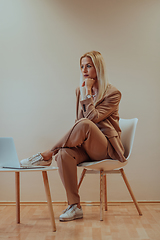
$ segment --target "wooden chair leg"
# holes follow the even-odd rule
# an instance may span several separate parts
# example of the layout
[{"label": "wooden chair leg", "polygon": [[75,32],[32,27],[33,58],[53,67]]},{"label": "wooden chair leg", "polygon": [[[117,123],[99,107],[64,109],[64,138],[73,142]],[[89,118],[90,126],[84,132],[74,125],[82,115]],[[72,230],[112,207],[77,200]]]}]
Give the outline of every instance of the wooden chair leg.
[{"label": "wooden chair leg", "polygon": [[15,188],[16,202],[16,221],[19,225],[20,221],[20,174],[19,172],[15,172]]},{"label": "wooden chair leg", "polygon": [[83,170],[80,177],[78,185],[78,190],[80,187],[84,177],[87,170],[85,169],[83,169]]},{"label": "wooden chair leg", "polygon": [[104,185],[104,177],[103,170],[100,170],[100,221],[103,221],[103,199]]},{"label": "wooden chair leg", "polygon": [[136,207],[139,214],[140,215],[142,215],[142,213],[139,207],[135,197],[133,193],[129,183],[123,169],[121,167],[120,171],[126,185],[131,196]]},{"label": "wooden chair leg", "polygon": [[43,178],[46,194],[48,204],[49,212],[50,214],[52,227],[53,231],[56,231],[56,227],[55,222],[53,209],[52,204],[50,191],[49,184],[48,180],[47,171],[42,171]]},{"label": "wooden chair leg", "polygon": [[105,211],[109,210],[108,209],[107,202],[107,177],[105,173],[104,176],[104,195],[105,207]]}]

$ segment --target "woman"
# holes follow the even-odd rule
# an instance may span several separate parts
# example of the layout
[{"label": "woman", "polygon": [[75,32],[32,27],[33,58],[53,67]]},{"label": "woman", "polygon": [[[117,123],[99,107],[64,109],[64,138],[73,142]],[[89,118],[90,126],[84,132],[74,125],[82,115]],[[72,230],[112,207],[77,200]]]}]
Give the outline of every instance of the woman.
[{"label": "woman", "polygon": [[76,121],[74,125],[68,133],[51,149],[27,159],[21,161],[21,166],[44,165],[50,165],[52,160],[52,156],[56,155],[55,159],[56,159],[61,179],[65,188],[69,206],[60,217],[60,221],[68,221],[83,217],[83,213],[80,204],[80,199],[77,186],[77,164],[86,161],[102,160],[108,158],[113,159],[117,159],[122,162],[126,161],[124,155],[124,150],[120,139],[119,116],[118,110],[121,97],[121,93],[114,87],[106,82],[104,65],[104,61],[101,54],[96,51],[85,53],[80,59],[81,75],[81,81],[80,88],[76,89],[77,104],[76,107]]}]

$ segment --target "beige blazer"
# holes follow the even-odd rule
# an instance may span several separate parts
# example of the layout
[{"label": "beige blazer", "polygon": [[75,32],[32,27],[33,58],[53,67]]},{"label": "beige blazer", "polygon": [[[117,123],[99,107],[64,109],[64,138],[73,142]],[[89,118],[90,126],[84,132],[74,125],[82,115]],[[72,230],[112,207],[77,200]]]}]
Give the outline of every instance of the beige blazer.
[{"label": "beige blazer", "polygon": [[117,159],[122,162],[126,161],[125,157],[124,156],[124,149],[120,138],[121,130],[119,126],[119,103],[121,99],[121,92],[115,88],[115,87],[110,84],[107,89],[105,93],[103,98],[97,102],[98,103],[94,106],[92,97],[88,99],[82,100],[80,98],[80,90],[78,87],[76,90],[76,96],[77,100],[76,109],[76,121],[82,118],[87,118],[94,122],[106,137],[108,140],[108,155],[109,155],[111,159]]}]

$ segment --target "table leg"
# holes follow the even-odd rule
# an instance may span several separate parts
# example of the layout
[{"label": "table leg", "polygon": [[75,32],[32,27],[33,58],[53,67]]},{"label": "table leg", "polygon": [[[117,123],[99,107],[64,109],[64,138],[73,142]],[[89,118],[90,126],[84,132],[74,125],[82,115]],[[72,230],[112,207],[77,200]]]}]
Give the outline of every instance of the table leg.
[{"label": "table leg", "polygon": [[20,174],[19,172],[15,172],[15,187],[16,201],[16,219],[17,223],[20,223]]},{"label": "table leg", "polygon": [[48,204],[49,212],[50,214],[52,227],[53,231],[56,231],[56,227],[55,222],[53,209],[52,204],[50,191],[48,179],[47,171],[42,171],[43,178],[46,194]]}]

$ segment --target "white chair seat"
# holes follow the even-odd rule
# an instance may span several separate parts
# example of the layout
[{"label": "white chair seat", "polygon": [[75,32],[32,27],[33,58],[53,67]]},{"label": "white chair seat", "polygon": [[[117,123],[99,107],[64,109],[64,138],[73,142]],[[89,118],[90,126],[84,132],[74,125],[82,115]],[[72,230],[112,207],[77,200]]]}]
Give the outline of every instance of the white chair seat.
[{"label": "white chair seat", "polygon": [[121,162],[119,160],[105,159],[105,160],[90,162],[84,162],[79,164],[79,165],[77,166],[82,167],[86,169],[98,170],[99,172],[102,168],[105,171],[109,171],[114,169],[118,169],[124,167],[128,162],[129,161]]}]

